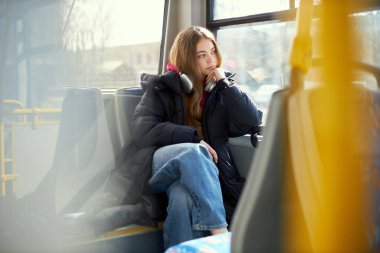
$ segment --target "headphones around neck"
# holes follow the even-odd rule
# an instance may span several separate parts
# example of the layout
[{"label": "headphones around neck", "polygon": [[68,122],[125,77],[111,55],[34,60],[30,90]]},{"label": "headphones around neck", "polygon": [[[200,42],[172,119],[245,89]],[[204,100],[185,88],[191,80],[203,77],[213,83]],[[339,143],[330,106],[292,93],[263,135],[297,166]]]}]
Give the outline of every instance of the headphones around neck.
[{"label": "headphones around neck", "polygon": [[184,73],[180,73],[180,80],[181,90],[185,93],[189,95],[190,95],[194,92],[194,88],[193,83],[189,77],[185,74]]},{"label": "headphones around neck", "polygon": [[[186,74],[182,73],[180,73],[180,78],[181,88],[186,94],[191,95],[194,91],[194,86],[192,81]],[[205,86],[205,92],[211,92],[212,90],[216,85],[217,84],[210,80]]]}]

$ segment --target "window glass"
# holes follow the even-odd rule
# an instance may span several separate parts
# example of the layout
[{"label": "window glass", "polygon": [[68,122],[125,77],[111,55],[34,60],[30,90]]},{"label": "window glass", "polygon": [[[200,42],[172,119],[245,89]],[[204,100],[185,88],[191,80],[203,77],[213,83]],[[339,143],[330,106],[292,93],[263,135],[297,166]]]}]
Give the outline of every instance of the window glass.
[{"label": "window glass", "polygon": [[289,0],[264,0],[266,1],[258,0],[236,0],[232,1],[228,0],[214,0],[214,19],[221,19],[239,17],[263,13],[285,10],[289,8]]},{"label": "window glass", "polygon": [[[292,40],[295,34],[295,22],[284,22],[280,23],[274,22],[269,23],[261,23],[245,25],[225,27],[217,31],[217,39],[224,57],[224,66],[227,70],[238,73],[234,78],[243,91],[247,93],[257,104],[260,109],[264,112],[264,117],[266,116],[271,96],[273,92],[286,86],[289,79],[289,51]],[[232,38],[239,38],[238,40]]]},{"label": "window glass", "polygon": [[[1,150],[3,161],[0,176],[17,175],[17,181],[6,180],[0,192],[11,197],[21,198],[35,191],[42,181],[49,177],[49,169],[54,168],[73,169],[78,172],[77,165],[84,162],[83,158],[90,154],[95,147],[94,143],[101,147],[105,145],[108,153],[97,160],[100,169],[111,162],[114,150],[109,141],[99,137],[109,138],[107,130],[114,132],[116,115],[111,111],[115,97],[105,93],[120,88],[131,86],[139,86],[139,72],[158,73],[165,4],[165,0],[34,0],[30,1],[20,0],[0,1],[0,117],[1,129],[0,138],[2,142]],[[105,114],[93,99],[85,101],[82,96],[77,103],[66,102],[63,109],[63,102],[69,87],[94,87],[102,89]],[[70,199],[58,194],[55,202],[61,205]],[[109,125],[103,122],[104,117],[110,116],[114,118],[107,118]],[[65,157],[64,163],[57,162]],[[73,146],[72,152],[66,147]]]},{"label": "window glass", "polygon": [[[217,39],[224,56],[224,67],[229,70],[237,73],[235,78],[240,87],[256,102],[261,110],[267,112],[272,93],[277,90],[286,86],[289,82],[289,73],[290,69],[289,60],[291,47],[296,31],[296,21],[282,22],[272,21],[274,22],[262,22],[243,25],[234,25],[222,27],[217,30]],[[359,61],[380,67],[380,47],[378,42],[380,39],[380,11],[371,11],[353,15],[354,32],[354,36],[358,38],[366,38],[357,41],[357,52],[361,53],[356,56]],[[321,36],[319,28],[320,19],[313,19],[311,29],[313,57],[321,57]],[[375,76],[371,73],[360,71],[355,72],[356,83],[365,86],[371,89],[379,89]],[[319,68],[312,67],[305,79],[305,87],[312,87],[321,83],[321,72]],[[239,38],[238,40],[230,38]]]},{"label": "window glass", "polygon": [[[302,0],[295,0],[295,7],[298,8],[300,4],[300,1]],[[320,4],[321,2],[321,0],[313,0],[313,3],[316,4]]]},{"label": "window glass", "polygon": [[[380,11],[371,11],[369,12],[364,12],[355,14],[351,16],[352,19],[354,38],[358,38],[355,42],[355,57],[358,62],[378,67],[380,67],[380,58],[378,42],[380,38]],[[376,73],[371,73],[371,69],[364,70],[356,66],[356,70],[354,73],[354,83],[360,85],[364,86],[369,89],[375,90],[379,87],[376,78]],[[315,67],[311,69],[306,77],[306,85],[311,85],[320,84],[322,80],[322,77],[320,69]],[[312,28],[313,46],[313,56],[315,57],[322,56],[321,51],[321,45],[320,36],[317,29],[313,29]],[[315,28],[318,21],[313,19],[314,28]]]},{"label": "window glass", "polygon": [[[58,4],[47,4],[49,5],[39,6],[30,10],[28,14],[30,15],[23,18],[24,22],[28,23],[29,36],[28,41],[30,49],[53,45],[60,45],[62,40],[61,29],[60,29],[63,22],[63,18],[60,13],[62,8],[62,6]],[[16,33],[22,35],[26,34],[26,31],[22,29],[23,20],[16,20]]]},{"label": "window glass", "polygon": [[46,101],[49,90],[70,86],[81,86],[103,88],[117,88],[138,85],[138,77],[141,72],[158,73],[164,9],[164,0],[69,0],[45,1],[15,1],[13,8],[15,12],[10,23],[10,27],[8,51],[9,57],[6,77],[8,81],[6,97],[22,100],[23,104],[32,107],[38,107]]},{"label": "window glass", "polygon": [[379,45],[380,37],[380,11],[372,11],[370,12],[366,12],[354,15],[353,16],[355,28],[354,27],[355,38],[364,38],[356,42],[358,43],[357,47],[360,48],[356,51],[361,53],[357,56],[360,60],[366,63],[374,65],[380,67],[380,43]]}]

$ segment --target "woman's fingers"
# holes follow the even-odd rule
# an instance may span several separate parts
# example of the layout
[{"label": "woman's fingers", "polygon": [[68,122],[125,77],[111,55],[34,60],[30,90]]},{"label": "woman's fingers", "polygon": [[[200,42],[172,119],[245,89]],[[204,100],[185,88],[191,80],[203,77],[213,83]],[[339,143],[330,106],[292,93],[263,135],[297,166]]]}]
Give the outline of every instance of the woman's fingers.
[{"label": "woman's fingers", "polygon": [[218,157],[216,152],[209,144],[202,140],[201,140],[200,144],[204,145],[207,149],[211,157],[216,164],[218,161]]},{"label": "woman's fingers", "polygon": [[216,83],[218,81],[226,77],[223,69],[219,68],[214,68],[216,69],[211,70],[209,74],[208,73],[206,80],[207,78],[207,82],[211,80],[212,81]]},{"label": "woman's fingers", "polygon": [[210,146],[209,153],[211,154],[214,161],[216,164],[218,161],[218,157],[216,151],[212,148]]}]

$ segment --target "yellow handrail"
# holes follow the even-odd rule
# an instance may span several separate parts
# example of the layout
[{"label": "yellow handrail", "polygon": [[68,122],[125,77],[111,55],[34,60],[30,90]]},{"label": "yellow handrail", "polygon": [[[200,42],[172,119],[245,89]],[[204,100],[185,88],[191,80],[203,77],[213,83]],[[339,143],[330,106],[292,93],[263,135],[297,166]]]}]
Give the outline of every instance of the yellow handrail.
[{"label": "yellow handrail", "polygon": [[24,108],[20,109],[16,109],[8,111],[5,112],[5,115],[14,114],[43,114],[56,113],[60,113],[61,111],[61,109],[59,108]]},{"label": "yellow handrail", "polygon": [[[17,176],[14,161],[14,126],[18,124],[14,122],[8,123],[1,122],[0,127],[0,143],[1,147],[0,158],[0,165],[1,193],[2,197],[6,195],[6,182],[8,181],[12,182],[12,192],[15,193],[15,186],[14,181],[17,180]],[[52,123],[59,123],[59,121],[40,121],[40,115],[53,114],[57,114],[61,113],[61,108],[25,108],[23,104],[19,101],[15,100],[4,100],[3,103],[14,104],[18,106],[19,108],[14,109],[3,112],[5,116],[24,115],[24,116],[20,124],[31,124],[33,128],[37,128],[37,126],[41,124]],[[5,151],[6,147],[5,142],[5,126],[11,123],[11,150],[10,154],[11,158],[5,157]],[[10,173],[6,173],[6,163],[11,163]],[[33,116],[32,122],[28,122],[27,118],[28,114]]]},{"label": "yellow handrail", "polygon": [[16,100],[9,99],[5,99],[3,102],[3,103],[8,104],[13,104],[17,105],[21,108],[25,108],[24,104],[20,101]]},{"label": "yellow handrail", "polygon": [[[5,145],[4,136],[5,138],[4,129],[4,125],[1,121],[0,124],[0,146],[0,159],[1,157],[0,170],[1,176],[5,176],[6,175],[5,168],[5,148],[4,150]],[[5,180],[1,180],[1,196],[5,196],[5,190],[6,186],[5,184]]]}]

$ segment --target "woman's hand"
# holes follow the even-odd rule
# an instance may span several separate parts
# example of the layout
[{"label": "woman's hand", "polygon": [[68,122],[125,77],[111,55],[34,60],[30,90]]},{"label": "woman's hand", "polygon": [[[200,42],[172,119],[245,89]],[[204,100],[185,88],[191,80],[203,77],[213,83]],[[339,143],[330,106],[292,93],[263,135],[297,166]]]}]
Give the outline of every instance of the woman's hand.
[{"label": "woman's hand", "polygon": [[207,82],[211,80],[212,81],[215,83],[222,79],[226,78],[224,70],[221,68],[216,68],[212,70],[211,70],[206,79],[207,79]]},{"label": "woman's hand", "polygon": [[218,157],[216,152],[209,144],[202,140],[201,139],[200,144],[204,145],[207,149],[211,157],[216,164],[218,161]]}]

